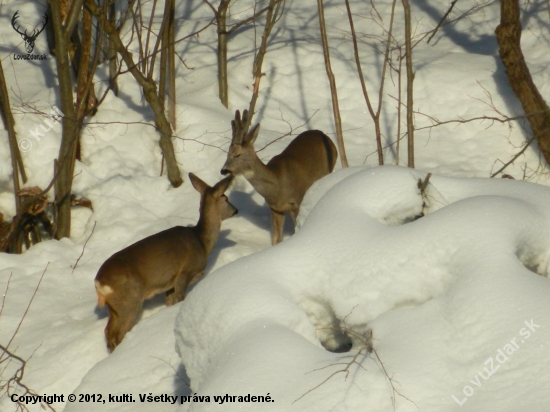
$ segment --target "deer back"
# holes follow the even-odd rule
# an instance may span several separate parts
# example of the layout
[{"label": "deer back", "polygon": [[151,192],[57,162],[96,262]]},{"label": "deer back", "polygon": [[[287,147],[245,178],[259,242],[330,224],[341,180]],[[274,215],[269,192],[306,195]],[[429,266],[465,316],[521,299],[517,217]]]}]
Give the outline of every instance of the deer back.
[{"label": "deer back", "polygon": [[207,260],[206,249],[192,228],[178,226],[158,233],[141,240],[116,253],[106,260],[97,274],[96,279],[101,285],[107,285],[114,290],[127,290],[131,288],[138,289],[143,299],[148,299],[159,293],[172,289],[177,275],[189,278],[185,283],[189,284],[192,274],[203,271]]},{"label": "deer back", "polygon": [[278,176],[279,186],[279,197],[284,198],[290,198],[299,205],[310,186],[316,181],[333,171],[337,158],[337,150],[331,139],[322,132],[318,130],[310,130],[302,133],[293,140],[280,154],[275,156],[267,163],[267,167]]}]

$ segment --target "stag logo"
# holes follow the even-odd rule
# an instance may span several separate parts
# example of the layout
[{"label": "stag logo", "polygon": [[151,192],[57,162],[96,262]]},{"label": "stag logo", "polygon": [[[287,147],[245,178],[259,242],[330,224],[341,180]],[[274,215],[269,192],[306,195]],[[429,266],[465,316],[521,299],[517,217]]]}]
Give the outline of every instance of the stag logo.
[{"label": "stag logo", "polygon": [[44,21],[41,29],[37,29],[33,30],[32,34],[27,34],[27,29],[22,33],[20,26],[16,26],[16,21],[18,17],[18,11],[16,11],[12,18],[12,26],[17,33],[19,33],[25,42],[25,46],[27,54],[31,54],[34,48],[36,39],[44,29],[48,22],[48,17],[46,13],[44,16]]}]

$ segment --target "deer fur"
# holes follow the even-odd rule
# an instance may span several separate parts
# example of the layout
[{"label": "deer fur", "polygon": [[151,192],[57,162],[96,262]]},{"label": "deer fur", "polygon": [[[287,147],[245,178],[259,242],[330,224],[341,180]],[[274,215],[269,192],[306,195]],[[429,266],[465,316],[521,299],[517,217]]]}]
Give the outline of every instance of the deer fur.
[{"label": "deer fur", "polygon": [[282,236],[285,213],[289,213],[295,224],[304,195],[313,183],[333,171],[338,156],[337,149],[329,137],[319,130],[312,130],[301,133],[289,144],[283,152],[275,156],[266,164],[260,160],[254,148],[254,143],[259,133],[259,123],[248,133],[248,112],[244,110],[242,120],[239,111],[236,112],[235,119],[232,123],[233,136],[225,164],[221,170],[221,174],[243,175],[266,201],[270,208],[272,227],[272,244],[276,245],[282,240]]},{"label": "deer fur", "polygon": [[166,303],[168,307],[183,300],[188,286],[201,278],[207,262],[207,258],[216,244],[222,221],[235,215],[238,211],[228,200],[224,193],[230,184],[233,177],[225,178],[212,188],[190,172],[189,177],[194,188],[201,194],[200,217],[196,226],[192,227],[177,226],[150,236],[135,243],[116,253],[106,260],[99,270],[95,279],[95,284],[99,307],[109,306],[109,320],[105,330],[108,348],[113,351],[133,326],[144,301],[162,292],[166,292]]}]

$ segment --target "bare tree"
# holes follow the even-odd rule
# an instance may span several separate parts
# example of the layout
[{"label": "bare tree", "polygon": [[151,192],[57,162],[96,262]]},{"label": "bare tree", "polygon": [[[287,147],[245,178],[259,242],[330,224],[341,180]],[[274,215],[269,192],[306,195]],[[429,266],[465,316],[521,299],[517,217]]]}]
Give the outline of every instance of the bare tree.
[{"label": "bare tree", "polygon": [[[175,90],[175,53],[174,49],[175,35],[174,25],[175,13],[175,0],[166,0],[165,5],[164,17],[162,18],[166,21],[163,32],[160,33],[161,39],[160,75],[159,80],[159,97],[162,103],[167,109],[167,118],[173,129],[176,130],[175,105],[176,101]],[[169,98],[166,106],[166,97]]]},{"label": "bare tree", "polygon": [[69,57],[69,38],[77,18],[70,20],[71,16],[77,16],[81,9],[82,1],[78,0],[73,3],[65,26],[63,25],[60,0],[50,0],[55,42],[55,53],[60,92],[61,110],[64,115],[62,119],[62,137],[55,175],[55,200],[57,208],[57,221],[56,238],[69,237],[71,228],[70,213],[70,198],[74,171],[77,140],[79,135],[74,103],[73,102],[73,87],[71,73],[71,63]]},{"label": "bare tree", "polygon": [[[169,122],[166,116],[163,100],[158,96],[156,83],[153,78],[155,58],[159,51],[160,46],[161,36],[157,37],[157,41],[151,56],[151,60],[147,71],[143,72],[134,61],[133,56],[123,44],[116,26],[104,18],[106,11],[101,9],[93,0],[86,0],[86,6],[94,16],[104,22],[106,31],[109,36],[117,52],[121,56],[129,71],[141,87],[145,98],[152,109],[155,117],[155,125],[160,134],[160,140],[159,144],[163,153],[167,168],[168,179],[174,187],[179,187],[183,182],[182,176],[178,166],[172,142],[172,130]],[[161,34],[168,22],[163,19],[160,31]]]},{"label": "bare tree", "polygon": [[519,0],[501,0],[501,21],[496,30],[496,35],[499,46],[499,52],[507,74],[509,83],[515,94],[521,103],[532,130],[533,134],[546,161],[550,165],[550,110],[533,81],[521,49],[521,29]]},{"label": "bare tree", "polygon": [[229,34],[227,30],[227,13],[231,0],[221,0],[217,9],[207,0],[203,0],[212,10],[214,12],[217,25],[218,41],[217,57],[218,65],[218,79],[219,99],[226,108],[228,107],[228,91],[227,68],[227,41]]},{"label": "bare tree", "polygon": [[414,128],[413,105],[413,84],[415,75],[413,71],[412,56],[412,47],[411,43],[412,39],[411,18],[411,14],[410,5],[408,0],[402,0],[404,10],[405,22],[405,41],[407,84],[407,100],[406,107],[407,131],[408,153],[408,167],[414,168]]},{"label": "bare tree", "polygon": [[[25,184],[27,179],[21,155],[17,141],[15,129],[15,121],[11,109],[7,87],[1,60],[0,61],[0,111],[4,125],[8,133],[12,170],[12,174],[16,212],[16,216],[22,216],[24,209],[20,197],[16,195],[20,189],[20,177]],[[9,225],[3,231],[0,226],[0,232],[5,233],[3,236],[0,236],[0,251],[6,250],[11,246],[15,249],[14,251],[21,253],[21,244],[17,245],[10,245],[10,235],[15,225]],[[3,217],[0,221],[0,225],[4,224],[2,223]]]},{"label": "bare tree", "polygon": [[[218,82],[219,96],[220,100],[225,107],[229,105],[227,59],[228,61],[228,38],[239,28],[256,20],[270,9],[271,3],[266,7],[256,12],[251,16],[235,24],[228,28],[227,19],[227,13],[231,4],[232,0],[220,0],[217,10],[209,0],[203,0],[210,8],[213,12],[215,17],[217,27],[218,39],[217,55],[218,69]],[[281,1],[277,1],[276,3],[281,3]]]},{"label": "bare tree", "polygon": [[267,43],[271,32],[276,23],[280,18],[283,12],[284,0],[270,0],[267,9],[266,21],[260,47],[255,57],[253,67],[253,73],[254,81],[253,92],[248,111],[249,115],[247,121],[245,129],[246,131],[251,123],[254,112],[259,90],[261,79],[264,74],[262,72],[262,67],[264,58],[267,51]]},{"label": "bare tree", "polygon": [[342,129],[342,124],[340,114],[335,77],[333,73],[330,61],[330,57],[329,48],[326,31],[326,26],[324,16],[323,0],[317,0],[319,21],[325,66],[330,85],[334,120],[335,124],[338,149],[340,156],[342,167],[344,168],[348,167],[348,163],[345,148]]},{"label": "bare tree", "polygon": [[[348,0],[345,0],[348,16],[354,49],[354,53],[356,65],[361,86],[365,101],[370,115],[373,120],[375,128],[375,133],[377,146],[378,160],[379,165],[384,165],[381,128],[380,123],[386,72],[389,62],[389,56],[391,49],[391,39],[393,35],[393,26],[395,11],[396,0],[393,0],[391,16],[386,40],[380,84],[378,92],[378,98],[376,110],[374,108],[370,100],[365,81],[360,61],[358,45],[351,8]],[[398,150],[396,160],[398,163]]]},{"label": "bare tree", "polygon": [[[108,48],[109,70],[109,87],[115,95],[118,95],[118,87],[117,78],[118,74],[117,55],[114,45],[113,41],[108,35]],[[108,8],[108,19],[111,24],[116,25],[116,2],[112,1]]]}]

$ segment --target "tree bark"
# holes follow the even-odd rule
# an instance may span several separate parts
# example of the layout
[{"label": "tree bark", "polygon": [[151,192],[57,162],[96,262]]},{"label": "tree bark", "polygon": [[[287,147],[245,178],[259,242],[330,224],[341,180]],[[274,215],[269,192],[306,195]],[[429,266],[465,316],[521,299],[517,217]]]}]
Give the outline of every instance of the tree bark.
[{"label": "tree bark", "polygon": [[262,76],[263,76],[262,69],[264,57],[267,52],[267,45],[270,34],[274,26],[280,17],[284,0],[270,0],[267,9],[266,21],[260,47],[255,57],[253,65],[253,71],[254,83],[252,95],[248,110],[249,115],[244,126],[244,130],[248,130],[255,112],[256,103],[259,96],[259,89]]},{"label": "tree bark", "polygon": [[413,71],[412,56],[412,48],[411,41],[412,37],[410,4],[409,4],[408,0],[402,0],[405,18],[405,38],[406,60],[407,86],[407,109],[406,113],[407,123],[408,160],[408,167],[414,168],[414,128],[413,105],[413,84],[415,75]]},{"label": "tree bark", "polygon": [[542,97],[533,81],[521,49],[521,34],[520,9],[518,0],[501,0],[501,21],[496,30],[496,35],[499,46],[499,53],[506,71],[510,86],[521,103],[532,130],[533,134],[546,161],[550,165],[550,111],[548,105]]},{"label": "tree bark", "polygon": [[[146,100],[153,110],[155,117],[155,125],[161,136],[159,144],[165,158],[167,169],[168,178],[173,187],[179,187],[183,182],[174,151],[171,138],[172,134],[172,130],[165,114],[164,106],[159,98],[156,85],[153,79],[144,76],[137,66],[133,59],[132,55],[125,47],[121,40],[118,32],[115,26],[106,19],[105,28],[107,33],[113,41],[113,45],[121,56],[131,74],[142,88]],[[93,0],[86,0],[86,5],[94,16],[100,16],[102,11]],[[151,72],[153,67],[151,63]]]},{"label": "tree bark", "polygon": [[175,54],[175,0],[170,0],[170,17],[168,29],[168,86],[167,95],[168,99],[167,110],[167,118],[172,127],[173,130],[176,131],[176,77]]},{"label": "tree bark", "polygon": [[166,116],[174,131],[176,129],[175,106],[176,101],[175,84],[175,50],[174,46],[175,38],[174,22],[175,16],[175,7],[174,0],[166,0],[164,14],[163,18],[165,21],[163,32],[158,34],[162,36],[161,47],[159,86],[159,97],[166,110]]},{"label": "tree bark", "polygon": [[335,78],[331,66],[329,50],[324,17],[324,9],[322,0],[317,0],[318,8],[318,13],[323,51],[326,71],[330,86],[331,91],[332,105],[336,131],[338,149],[340,156],[342,167],[347,169],[348,165],[343,136],[342,127]]},{"label": "tree bark", "polygon": [[[24,167],[16,136],[15,127],[15,122],[11,110],[8,93],[1,60],[0,61],[0,110],[5,127],[8,132],[9,143],[12,167],[12,176],[14,188],[14,197],[16,209],[16,216],[21,216],[25,210],[19,195],[20,187],[19,179],[20,175],[25,183],[27,180]],[[9,244],[9,236],[4,245],[0,238],[0,251],[4,251]],[[21,244],[14,247],[16,253],[21,253]],[[0,217],[0,232],[1,230],[2,220]]]},{"label": "tree bark", "polygon": [[228,31],[227,33],[226,20],[227,12],[231,0],[221,0],[216,16],[218,39],[218,48],[217,52],[218,68],[219,98],[223,105],[228,109],[228,96],[227,49]]},{"label": "tree bark", "polygon": [[63,28],[59,0],[50,0],[54,30],[57,71],[60,91],[61,109],[63,113],[62,124],[62,137],[58,159],[58,169],[55,184],[55,199],[57,215],[57,225],[55,237],[59,239],[70,236],[71,223],[70,214],[70,199],[75,161],[76,147],[76,141],[78,137],[78,130],[73,99],[73,88],[71,74],[71,63],[69,59],[68,41]]},{"label": "tree bark", "polygon": [[[118,95],[118,87],[117,78],[118,74],[117,59],[117,55],[116,50],[113,44],[113,40],[108,35],[109,48],[108,46],[109,60],[109,87],[117,97]],[[109,6],[109,12],[108,19],[112,25],[116,25],[116,11],[115,0]]]}]

